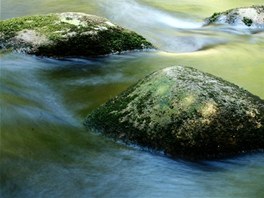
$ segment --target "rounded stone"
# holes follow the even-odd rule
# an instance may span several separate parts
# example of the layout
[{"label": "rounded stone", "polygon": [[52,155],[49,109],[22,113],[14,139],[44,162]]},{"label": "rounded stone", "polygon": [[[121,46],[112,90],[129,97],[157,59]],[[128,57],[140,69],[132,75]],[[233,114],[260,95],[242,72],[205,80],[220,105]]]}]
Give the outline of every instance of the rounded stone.
[{"label": "rounded stone", "polygon": [[123,140],[124,142],[137,144],[147,148],[162,151],[172,156],[179,156],[195,158],[205,158],[216,157],[243,152],[245,151],[264,148],[264,101],[258,97],[235,85],[212,75],[199,71],[195,69],[181,66],[174,66],[156,72],[146,77],[88,115],[84,123],[86,127],[92,130],[98,131],[110,137]]},{"label": "rounded stone", "polygon": [[112,23],[108,20],[104,18],[88,14],[71,12],[67,12],[66,13],[30,16],[29,16],[4,20],[0,22],[1,27],[0,32],[0,48],[4,49],[8,49],[10,48],[30,54],[59,57],[76,56],[88,56],[88,57],[108,54],[131,50],[140,49],[151,48],[153,47],[146,39],[132,31],[123,28]]},{"label": "rounded stone", "polygon": [[264,29],[264,6],[262,5],[258,5],[260,6],[256,6],[237,8],[228,10],[223,12],[215,13],[210,17],[206,19],[205,20],[205,25],[214,24],[229,24],[235,26],[247,27],[254,28],[259,28]]}]

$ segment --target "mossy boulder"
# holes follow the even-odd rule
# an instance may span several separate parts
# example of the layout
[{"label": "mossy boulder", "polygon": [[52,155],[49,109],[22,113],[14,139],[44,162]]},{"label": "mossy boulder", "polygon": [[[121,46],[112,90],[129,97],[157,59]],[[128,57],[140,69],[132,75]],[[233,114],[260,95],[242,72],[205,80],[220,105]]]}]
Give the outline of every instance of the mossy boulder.
[{"label": "mossy boulder", "polygon": [[172,156],[181,156],[195,158],[203,158],[218,157],[224,155],[235,154],[245,151],[264,148],[264,101],[245,90],[233,84],[209,74],[201,72],[195,69],[181,66],[174,66],[156,72],[146,77],[88,115],[84,123],[86,127],[92,130],[101,132],[106,135],[113,138],[120,139],[128,143],[135,143],[147,148],[163,151]]},{"label": "mossy boulder", "polygon": [[228,10],[223,12],[215,13],[210,17],[206,19],[205,20],[205,25],[216,24],[229,24],[235,26],[247,27],[256,28],[264,28],[264,5],[259,5],[261,6],[256,6],[237,8]]},{"label": "mossy boulder", "polygon": [[30,54],[49,56],[65,57],[66,56],[93,56],[102,55],[119,52],[138,49],[152,48],[153,47],[146,39],[132,31],[123,28],[112,23],[108,20],[104,18],[92,15],[81,13],[68,12],[64,13],[33,16],[29,16],[4,20],[0,22],[1,27],[0,32],[0,48],[5,49],[10,48]]}]

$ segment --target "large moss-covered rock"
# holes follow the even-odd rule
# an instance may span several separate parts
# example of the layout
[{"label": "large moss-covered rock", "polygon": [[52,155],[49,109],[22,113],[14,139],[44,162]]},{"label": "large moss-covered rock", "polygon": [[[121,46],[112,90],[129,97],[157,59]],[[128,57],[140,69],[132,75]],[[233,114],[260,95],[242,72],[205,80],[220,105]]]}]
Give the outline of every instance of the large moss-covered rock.
[{"label": "large moss-covered rock", "polygon": [[248,27],[257,28],[264,28],[264,7],[263,5],[261,6],[256,6],[237,8],[228,10],[223,12],[215,13],[210,17],[205,20],[206,25],[213,24],[228,24],[236,26]]},{"label": "large moss-covered rock", "polygon": [[264,101],[257,97],[233,84],[211,75],[204,73],[192,68],[178,66],[174,66],[158,71],[146,77],[119,95],[98,108],[88,115],[85,121],[85,125],[90,129],[102,132],[106,135],[114,138],[121,139],[129,143],[136,143],[142,146],[163,151],[173,156],[181,156],[202,158],[219,156],[225,154],[232,154],[248,150],[264,148]]},{"label": "large moss-covered rock", "polygon": [[0,22],[1,27],[0,32],[0,47],[5,49],[10,48],[32,54],[48,56],[91,56],[102,55],[124,51],[138,49],[150,48],[153,46],[141,36],[131,31],[127,30],[112,23],[106,19],[101,17],[80,13],[66,12],[68,13],[42,15],[36,16],[29,16],[5,20]]}]

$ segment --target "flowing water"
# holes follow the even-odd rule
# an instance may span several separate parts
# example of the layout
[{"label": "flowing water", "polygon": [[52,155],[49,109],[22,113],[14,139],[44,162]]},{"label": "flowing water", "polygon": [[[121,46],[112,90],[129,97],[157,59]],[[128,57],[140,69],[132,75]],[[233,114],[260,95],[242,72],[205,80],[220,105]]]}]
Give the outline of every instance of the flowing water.
[{"label": "flowing water", "polygon": [[14,53],[0,53],[1,68],[0,89],[1,116],[0,197],[134,197],[251,197],[264,198],[264,153],[252,153],[227,159],[208,161],[187,161],[180,159],[171,159],[159,153],[148,152],[137,147],[130,147],[85,130],[82,125],[83,120],[88,113],[144,76],[158,69],[174,65],[186,65],[213,74],[240,86],[264,99],[264,33],[258,32],[253,33],[246,29],[239,30],[225,26],[203,27],[203,19],[215,12],[237,7],[263,3],[263,0],[212,1],[206,0],[197,1],[193,0],[176,1],[172,0],[163,1],[159,0],[54,0],[2,0],[1,19],[26,15],[43,14],[52,12],[79,11],[104,16],[116,23],[133,30],[143,35],[160,49],[156,51],[135,52],[92,59],[80,59],[76,58],[59,60]]}]

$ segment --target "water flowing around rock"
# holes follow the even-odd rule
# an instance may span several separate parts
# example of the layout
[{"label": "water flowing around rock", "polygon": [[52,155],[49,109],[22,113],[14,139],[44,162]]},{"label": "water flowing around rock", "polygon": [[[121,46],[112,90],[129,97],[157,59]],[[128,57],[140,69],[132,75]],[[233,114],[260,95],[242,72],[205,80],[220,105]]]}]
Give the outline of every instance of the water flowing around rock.
[{"label": "water flowing around rock", "polygon": [[194,69],[180,66],[176,66],[163,69],[148,76],[131,87],[126,91],[111,100],[90,114],[85,121],[86,126],[98,129],[108,136],[120,139],[158,150],[162,150],[171,155],[179,155],[195,157],[213,157],[225,154],[231,154],[247,150],[264,148],[264,101],[235,85],[221,79]]},{"label": "water flowing around rock", "polygon": [[206,24],[206,25],[213,24],[229,24],[233,26],[237,26],[243,28],[249,28],[260,29],[264,30],[264,5],[260,6],[256,6],[237,8],[228,10],[223,12],[215,13],[210,17],[205,20]]}]

